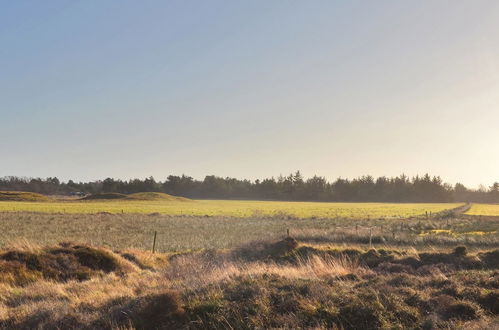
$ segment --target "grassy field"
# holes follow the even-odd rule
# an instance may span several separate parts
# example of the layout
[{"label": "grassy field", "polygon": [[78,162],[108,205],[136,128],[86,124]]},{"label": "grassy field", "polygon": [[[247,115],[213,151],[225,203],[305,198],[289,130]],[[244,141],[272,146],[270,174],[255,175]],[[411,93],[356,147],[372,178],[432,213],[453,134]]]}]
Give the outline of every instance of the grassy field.
[{"label": "grassy field", "polygon": [[425,203],[417,204],[405,203],[401,204],[381,203],[335,203],[301,202],[253,201],[209,200],[165,201],[107,200],[103,201],[69,201],[47,202],[32,202],[0,201],[0,212],[19,211],[50,213],[84,214],[104,212],[113,213],[127,213],[146,214],[157,213],[176,216],[188,215],[197,216],[223,216],[244,218],[253,217],[261,217],[286,215],[299,218],[369,218],[383,218],[420,216],[426,212],[436,213],[446,210],[455,208],[463,204],[455,203]]},{"label": "grassy field", "polygon": [[[156,211],[169,203],[127,201],[51,202],[40,203],[0,202],[5,205],[18,207],[18,211],[0,212],[0,329],[106,329],[113,330],[152,329],[256,329],[271,328],[358,329],[497,329],[499,325],[499,217],[482,217],[451,212],[430,217],[414,215],[454,208],[459,204],[361,204],[201,201],[175,203],[176,209],[190,210],[195,205],[201,217],[191,212],[183,215],[161,214]],[[48,207],[37,212],[19,211],[21,205]],[[155,230],[157,233],[156,254],[150,252]],[[66,213],[50,211],[53,205],[66,208]],[[214,215],[206,217],[206,210],[212,210]]]},{"label": "grassy field", "polygon": [[8,246],[10,242],[18,242],[24,240],[41,245],[53,245],[63,241],[71,241],[112,248],[128,248],[151,249],[153,232],[157,230],[157,249],[164,252],[206,249],[218,249],[233,248],[245,242],[264,239],[273,240],[284,238],[288,228],[291,235],[305,242],[337,244],[361,244],[367,246],[371,235],[371,244],[378,246],[453,246],[457,244],[465,244],[469,246],[496,246],[499,241],[499,218],[457,217],[450,219],[423,219],[419,218],[407,219],[350,219],[346,218],[330,219],[298,219],[286,217],[248,218],[173,216],[134,214],[58,214],[15,212],[2,212],[0,216],[0,223],[2,227],[0,234],[0,246]]},{"label": "grassy field", "polygon": [[473,215],[494,216],[499,216],[499,204],[472,204],[471,208],[466,212],[466,214]]}]

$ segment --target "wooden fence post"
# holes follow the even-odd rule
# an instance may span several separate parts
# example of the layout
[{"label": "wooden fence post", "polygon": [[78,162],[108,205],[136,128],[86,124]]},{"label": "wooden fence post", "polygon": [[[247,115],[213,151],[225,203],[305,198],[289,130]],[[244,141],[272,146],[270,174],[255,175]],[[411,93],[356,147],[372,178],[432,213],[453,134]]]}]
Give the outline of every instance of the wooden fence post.
[{"label": "wooden fence post", "polygon": [[370,227],[369,240],[369,245],[371,249],[372,247],[372,227]]},{"label": "wooden fence post", "polygon": [[156,241],[157,233],[158,232],[154,231],[153,245],[152,250],[153,255],[155,252]]}]

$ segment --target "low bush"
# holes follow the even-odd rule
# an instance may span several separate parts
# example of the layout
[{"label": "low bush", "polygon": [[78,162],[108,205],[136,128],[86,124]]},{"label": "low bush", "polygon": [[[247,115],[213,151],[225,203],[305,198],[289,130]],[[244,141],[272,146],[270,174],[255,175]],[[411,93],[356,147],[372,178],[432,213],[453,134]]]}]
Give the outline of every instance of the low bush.
[{"label": "low bush", "polygon": [[453,255],[459,256],[463,256],[467,255],[467,248],[464,246],[459,246],[455,248],[453,252],[455,254]]},{"label": "low bush", "polygon": [[494,249],[496,250],[479,253],[478,256],[485,266],[486,267],[490,269],[495,269],[499,268],[499,249]]},{"label": "low bush", "polygon": [[499,315],[499,290],[493,290],[481,296],[478,300],[479,304],[486,310],[491,313],[495,315]]},{"label": "low bush", "polygon": [[443,310],[442,314],[445,319],[450,320],[455,320],[453,319],[462,320],[473,320],[479,318],[481,312],[479,306],[471,302],[467,301],[456,301],[448,304],[442,308]]},{"label": "low bush", "polygon": [[177,291],[168,290],[161,293],[151,295],[141,298],[131,312],[132,323],[136,329],[153,329],[161,325],[162,328],[176,328],[185,316],[185,312],[182,306],[180,295]]}]

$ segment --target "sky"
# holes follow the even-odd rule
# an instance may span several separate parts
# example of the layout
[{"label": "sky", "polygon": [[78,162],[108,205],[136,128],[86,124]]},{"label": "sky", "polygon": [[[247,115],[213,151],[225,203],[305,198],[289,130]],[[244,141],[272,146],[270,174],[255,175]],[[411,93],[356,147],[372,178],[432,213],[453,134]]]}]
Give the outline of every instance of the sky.
[{"label": "sky", "polygon": [[252,179],[276,176],[300,170],[306,178],[315,174],[334,180],[339,177],[414,175],[428,173],[441,176],[447,183],[461,182],[472,188],[499,181],[499,0],[351,1],[231,1],[49,0],[0,0],[0,176],[57,177],[63,180],[92,180],[110,177],[125,179],[153,176],[160,181],[170,174],[186,174],[200,179],[209,174]]}]

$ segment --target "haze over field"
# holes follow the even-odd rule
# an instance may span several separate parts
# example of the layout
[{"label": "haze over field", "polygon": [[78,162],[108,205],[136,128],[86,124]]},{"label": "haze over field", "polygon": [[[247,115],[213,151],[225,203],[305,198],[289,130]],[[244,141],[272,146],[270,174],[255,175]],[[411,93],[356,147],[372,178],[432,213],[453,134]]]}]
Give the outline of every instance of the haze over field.
[{"label": "haze over field", "polygon": [[83,180],[155,176],[162,179],[165,173],[188,174],[200,179],[207,174],[255,179],[301,170],[306,177],[317,174],[331,179],[364,175],[434,174],[451,183],[460,182],[472,187],[497,181],[499,129],[499,1],[322,1],[290,3],[277,1],[146,1],[52,1],[48,2],[30,1],[5,1],[0,4],[0,174]]}]

